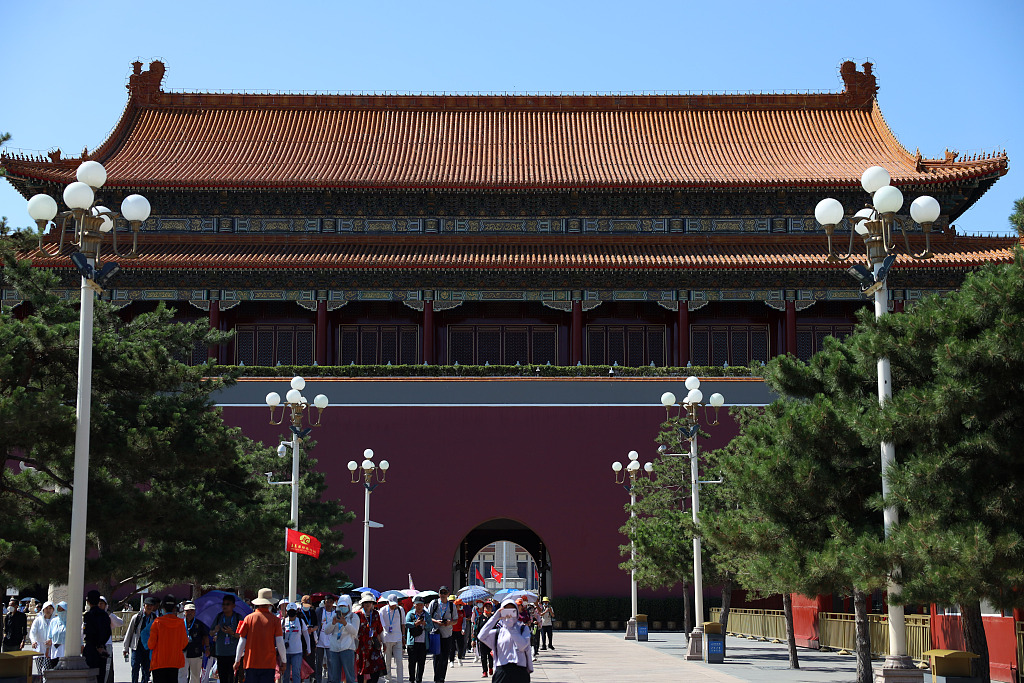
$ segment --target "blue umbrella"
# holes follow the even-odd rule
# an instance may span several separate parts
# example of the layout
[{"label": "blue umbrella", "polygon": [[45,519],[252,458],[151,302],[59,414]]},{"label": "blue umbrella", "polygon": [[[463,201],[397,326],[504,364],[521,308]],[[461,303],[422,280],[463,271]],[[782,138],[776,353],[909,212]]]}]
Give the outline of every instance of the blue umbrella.
[{"label": "blue umbrella", "polygon": [[479,586],[468,586],[458,593],[458,598],[465,602],[490,599],[491,595],[490,591],[483,587]]},{"label": "blue umbrella", "polygon": [[400,590],[394,589],[383,591],[378,597],[378,599],[389,599],[394,596],[399,602],[409,597]]},{"label": "blue umbrella", "polygon": [[508,595],[514,591],[511,589],[503,589],[494,593],[494,599],[500,601],[504,599]]},{"label": "blue umbrella", "polygon": [[373,594],[375,599],[379,600],[381,595],[380,591],[367,587],[354,588],[354,592],[361,594],[367,592]]},{"label": "blue umbrella", "polygon": [[248,615],[252,610],[241,597],[229,592],[215,590],[207,593],[194,601],[196,608],[196,617],[210,628],[217,614],[222,613],[222,601],[225,596],[233,596],[235,600],[234,612],[241,617]]}]

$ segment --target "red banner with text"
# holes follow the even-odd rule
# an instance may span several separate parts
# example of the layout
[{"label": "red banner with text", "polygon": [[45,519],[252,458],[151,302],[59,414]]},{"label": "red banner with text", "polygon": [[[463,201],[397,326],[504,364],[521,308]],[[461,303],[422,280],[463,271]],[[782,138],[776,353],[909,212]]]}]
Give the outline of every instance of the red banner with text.
[{"label": "red banner with text", "polygon": [[318,559],[321,545],[318,539],[308,534],[287,528],[286,541],[286,551],[308,555]]}]

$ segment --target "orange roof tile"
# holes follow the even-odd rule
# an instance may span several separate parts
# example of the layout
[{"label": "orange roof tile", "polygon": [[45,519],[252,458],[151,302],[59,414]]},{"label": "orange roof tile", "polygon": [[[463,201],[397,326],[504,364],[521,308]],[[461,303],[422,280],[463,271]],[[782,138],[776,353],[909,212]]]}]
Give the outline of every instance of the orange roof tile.
[{"label": "orange roof tile", "polygon": [[[140,259],[117,259],[123,268],[188,270],[207,269],[307,270],[312,269],[373,270],[424,269],[525,270],[535,269],[600,270],[744,269],[847,268],[848,264],[827,263],[824,236],[770,236],[752,240],[749,236],[660,238],[637,241],[626,238],[525,238],[513,241],[494,238],[423,237],[412,240],[407,238],[319,236],[317,242],[285,235],[146,235],[140,240]],[[916,262],[906,256],[899,256],[900,267],[969,267],[991,262],[1012,262],[1016,237],[971,237],[936,235],[933,240],[934,259]],[[71,267],[68,245],[59,257],[54,242],[44,244],[48,257],[29,256],[38,267]],[[920,240],[915,236],[912,246],[920,251]]]},{"label": "orange roof tile", "polygon": [[[137,68],[129,86],[131,96],[119,124],[106,143],[89,155],[107,166],[109,186],[124,188],[371,188],[390,189],[735,188],[858,186],[861,171],[875,163],[887,167],[897,185],[925,185],[1001,176],[1008,168],[1005,154],[967,160],[924,160],[903,148],[886,125],[875,98],[875,80],[869,64],[862,74],[851,63],[843,64],[844,92],[816,94],[623,96],[483,96],[254,95],[163,92],[163,65],[155,61],[148,72]],[[69,183],[79,160],[48,161],[14,156],[3,159],[12,181]]]}]

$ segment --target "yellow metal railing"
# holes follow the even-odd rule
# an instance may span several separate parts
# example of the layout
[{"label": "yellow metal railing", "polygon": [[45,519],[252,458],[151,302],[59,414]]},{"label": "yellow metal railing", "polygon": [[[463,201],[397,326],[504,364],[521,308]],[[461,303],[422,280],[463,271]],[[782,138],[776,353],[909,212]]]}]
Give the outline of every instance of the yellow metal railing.
[{"label": "yellow metal railing", "polygon": [[135,611],[128,610],[124,611],[120,611],[114,612],[124,621],[122,626],[112,628],[112,637],[114,641],[119,641],[123,640],[124,634],[127,629],[131,619],[136,613]]},{"label": "yellow metal railing", "polygon": [[1018,668],[1018,674],[1020,681],[1024,682],[1024,622],[1017,621],[1016,624],[1017,662]]},{"label": "yellow metal railing", "polygon": [[[855,615],[843,613],[818,613],[820,647],[854,652],[856,648],[856,632]],[[925,661],[924,652],[931,649],[930,626],[930,615],[906,615],[907,654],[917,661]],[[888,615],[869,614],[868,618],[869,624],[870,650],[873,656],[881,657],[887,654],[889,649]]]}]

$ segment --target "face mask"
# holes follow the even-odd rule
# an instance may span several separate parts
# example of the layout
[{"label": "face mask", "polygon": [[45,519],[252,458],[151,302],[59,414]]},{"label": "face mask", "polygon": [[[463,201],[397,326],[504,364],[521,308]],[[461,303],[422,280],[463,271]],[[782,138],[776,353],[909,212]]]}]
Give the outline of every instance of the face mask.
[{"label": "face mask", "polygon": [[291,609],[293,610],[288,610],[287,613],[290,618],[295,618],[297,611],[298,610]]},{"label": "face mask", "polygon": [[346,615],[349,611],[349,607],[346,606],[342,606],[338,608],[341,613]]}]

